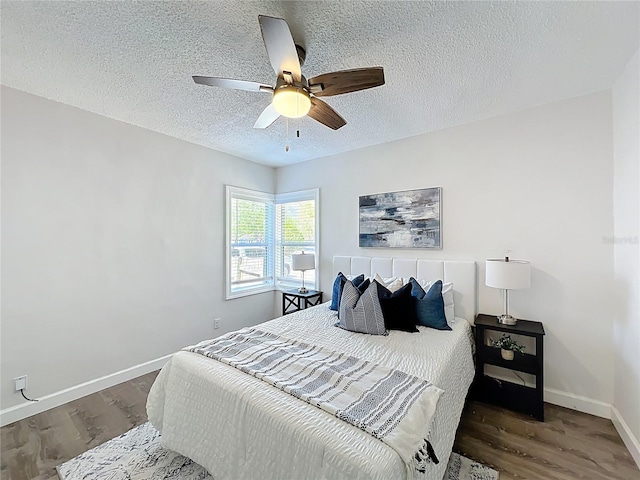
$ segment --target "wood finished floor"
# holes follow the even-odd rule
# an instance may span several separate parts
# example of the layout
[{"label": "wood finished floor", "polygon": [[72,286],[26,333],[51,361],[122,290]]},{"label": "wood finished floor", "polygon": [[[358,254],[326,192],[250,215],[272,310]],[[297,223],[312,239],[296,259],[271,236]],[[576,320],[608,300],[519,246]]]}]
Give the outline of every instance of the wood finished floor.
[{"label": "wood finished floor", "polygon": [[[610,421],[548,404],[545,408],[546,421],[542,423],[507,410],[471,401],[465,411],[457,434],[454,451],[497,469],[500,473],[500,480],[523,479],[538,480],[575,479],[604,480],[640,480],[640,473]],[[0,475],[2,480],[57,479],[55,466],[120,434],[146,421],[146,396],[157,372],[146,375],[6,426],[0,429]]]},{"label": "wood finished floor", "polygon": [[478,402],[470,402],[463,414],[454,445],[454,451],[494,468],[500,472],[500,480],[524,479],[565,480],[583,479],[596,480],[640,480],[640,472],[610,420],[545,403],[545,422],[539,422],[528,416]]},{"label": "wood finished floor", "polygon": [[2,480],[59,479],[54,467],[147,421],[146,406],[146,399],[157,372],[148,374],[68,403],[1,428],[0,433],[0,476]]}]

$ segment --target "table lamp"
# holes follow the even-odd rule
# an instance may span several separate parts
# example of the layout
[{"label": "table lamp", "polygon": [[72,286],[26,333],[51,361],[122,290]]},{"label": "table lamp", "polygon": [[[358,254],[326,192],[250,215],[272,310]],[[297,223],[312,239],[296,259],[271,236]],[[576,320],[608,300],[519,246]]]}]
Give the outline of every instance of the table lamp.
[{"label": "table lamp", "polygon": [[529,288],[530,284],[530,263],[525,260],[510,260],[508,256],[503,259],[486,259],[486,285],[490,287],[503,289],[505,292],[505,301],[504,314],[497,317],[499,323],[509,325],[515,325],[518,320],[509,314],[509,290]]},{"label": "table lamp", "polygon": [[307,293],[310,291],[305,287],[304,280],[304,274],[306,270],[311,270],[315,269],[315,254],[304,253],[304,251],[300,254],[292,254],[292,269],[296,271],[302,271],[302,286],[298,290],[299,293]]}]

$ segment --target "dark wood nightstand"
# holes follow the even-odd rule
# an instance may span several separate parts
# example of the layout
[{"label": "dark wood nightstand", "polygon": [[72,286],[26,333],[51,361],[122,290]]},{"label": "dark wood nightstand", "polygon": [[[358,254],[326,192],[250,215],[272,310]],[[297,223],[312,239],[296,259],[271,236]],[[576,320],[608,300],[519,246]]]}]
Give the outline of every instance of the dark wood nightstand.
[{"label": "dark wood nightstand", "polygon": [[[533,416],[540,421],[544,421],[543,379],[543,338],[545,334],[543,324],[535,321],[519,320],[516,325],[506,325],[498,323],[496,316],[479,314],[475,320],[476,368],[475,380],[472,389],[472,397],[478,400],[497,405]],[[513,360],[504,360],[501,355],[500,349],[487,345],[485,333],[487,330],[514,335],[531,337],[535,339],[535,354],[516,352]],[[495,378],[485,374],[484,365],[494,365],[507,369],[535,375],[536,379],[536,387],[531,387]]]},{"label": "dark wood nightstand", "polygon": [[318,305],[322,302],[323,291],[311,290],[306,293],[299,293],[297,288],[290,290],[282,291],[282,311],[284,315],[308,308],[308,307]]}]

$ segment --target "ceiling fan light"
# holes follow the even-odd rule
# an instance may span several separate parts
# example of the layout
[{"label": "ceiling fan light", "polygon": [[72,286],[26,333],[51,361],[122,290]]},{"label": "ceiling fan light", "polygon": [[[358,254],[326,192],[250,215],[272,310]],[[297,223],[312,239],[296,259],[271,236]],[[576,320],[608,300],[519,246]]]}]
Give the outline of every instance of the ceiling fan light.
[{"label": "ceiling fan light", "polygon": [[290,118],[298,118],[304,116],[309,112],[311,105],[311,100],[309,94],[302,88],[291,85],[284,85],[274,91],[272,102],[276,110],[283,116]]}]

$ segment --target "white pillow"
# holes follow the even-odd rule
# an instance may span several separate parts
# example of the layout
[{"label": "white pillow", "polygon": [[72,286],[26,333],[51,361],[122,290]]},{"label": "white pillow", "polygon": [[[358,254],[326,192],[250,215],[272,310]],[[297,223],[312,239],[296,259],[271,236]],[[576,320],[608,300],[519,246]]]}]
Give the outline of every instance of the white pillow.
[{"label": "white pillow", "polygon": [[383,278],[377,273],[376,273],[373,280],[386,287],[389,291],[394,292],[400,289],[404,284],[402,277],[397,277]]},{"label": "white pillow", "polygon": [[[443,283],[442,293],[444,304],[445,311],[445,315],[448,325],[452,326],[455,320],[454,300],[453,289],[453,283]],[[416,279],[419,285],[427,292],[431,286],[433,282],[428,281],[420,279]]]},{"label": "white pillow", "polygon": [[442,294],[444,302],[445,312],[445,316],[449,325],[452,326],[455,320],[454,297],[453,284],[452,282],[443,284]]}]

